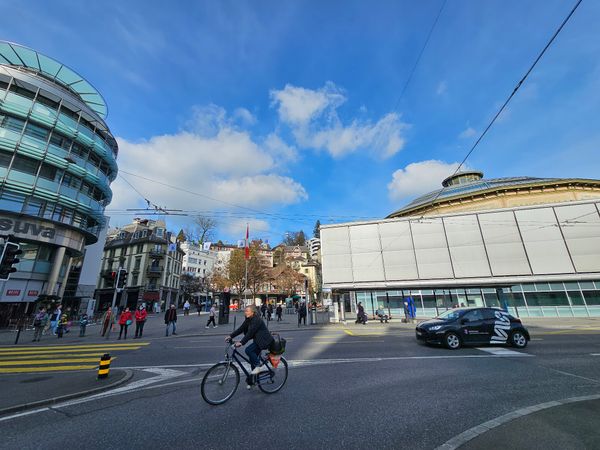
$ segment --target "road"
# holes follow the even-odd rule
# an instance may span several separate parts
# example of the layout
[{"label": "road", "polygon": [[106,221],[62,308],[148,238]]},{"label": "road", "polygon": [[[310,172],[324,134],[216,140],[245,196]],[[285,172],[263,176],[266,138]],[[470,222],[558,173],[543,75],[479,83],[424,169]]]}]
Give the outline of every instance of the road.
[{"label": "road", "polygon": [[288,382],[281,392],[271,395],[241,388],[227,404],[215,407],[203,402],[199,390],[201,376],[208,365],[222,358],[224,349],[223,326],[201,336],[182,336],[150,339],[148,345],[128,352],[114,361],[113,367],[124,367],[135,371],[133,381],[117,390],[53,406],[0,418],[0,429],[3,435],[1,448],[84,448],[88,449],[165,447],[174,445],[178,448],[229,448],[241,446],[251,448],[389,448],[434,449],[466,430],[515,410],[550,401],[600,394],[600,329],[531,329],[533,340],[524,351],[492,348],[466,348],[456,351],[416,344],[411,326],[389,327],[373,324],[366,327],[349,326],[287,331],[288,349],[286,357],[292,365]]}]

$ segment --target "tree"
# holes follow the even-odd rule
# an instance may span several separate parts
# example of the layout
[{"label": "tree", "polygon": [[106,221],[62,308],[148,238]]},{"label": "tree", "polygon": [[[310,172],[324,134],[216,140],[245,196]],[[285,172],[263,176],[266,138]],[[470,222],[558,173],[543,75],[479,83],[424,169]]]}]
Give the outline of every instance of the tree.
[{"label": "tree", "polygon": [[191,274],[183,273],[180,277],[180,284],[184,300],[190,301],[191,302],[195,293],[199,292],[202,288],[200,279],[193,276]]},{"label": "tree", "polygon": [[313,237],[316,238],[320,238],[320,229],[321,223],[320,225],[320,220],[317,220],[314,227],[313,233]]},{"label": "tree", "polygon": [[205,242],[211,242],[215,236],[216,229],[218,224],[217,221],[210,217],[204,216],[198,216],[194,218],[192,225],[185,228],[185,237],[190,241],[197,243],[201,245]]},{"label": "tree", "polygon": [[284,293],[288,297],[290,297],[296,293],[302,284],[304,280],[304,276],[295,271],[288,266],[284,266],[279,273],[275,277],[273,284],[277,287],[280,292]]},{"label": "tree", "polygon": [[306,245],[306,237],[304,231],[301,230],[297,232],[287,232],[283,241],[283,244],[287,246],[302,246]]},{"label": "tree", "polygon": [[257,242],[250,246],[250,259],[248,260],[247,275],[247,285],[246,282],[246,266],[245,251],[242,249],[236,249],[232,251],[228,266],[229,280],[231,284],[240,295],[244,295],[244,289],[247,287],[251,294],[255,297],[266,279],[266,273],[260,262],[258,255],[258,247]]}]

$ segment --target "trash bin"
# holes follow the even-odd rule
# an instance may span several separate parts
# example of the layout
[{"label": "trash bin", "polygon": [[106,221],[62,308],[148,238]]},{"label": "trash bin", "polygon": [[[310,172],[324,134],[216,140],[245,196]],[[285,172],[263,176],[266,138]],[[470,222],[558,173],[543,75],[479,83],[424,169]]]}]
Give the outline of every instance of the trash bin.
[{"label": "trash bin", "polygon": [[316,307],[312,307],[311,310],[311,324],[317,324],[317,309]]},{"label": "trash bin", "polygon": [[218,322],[219,325],[229,324],[230,302],[230,293],[226,292],[219,296],[221,300],[219,307]]}]

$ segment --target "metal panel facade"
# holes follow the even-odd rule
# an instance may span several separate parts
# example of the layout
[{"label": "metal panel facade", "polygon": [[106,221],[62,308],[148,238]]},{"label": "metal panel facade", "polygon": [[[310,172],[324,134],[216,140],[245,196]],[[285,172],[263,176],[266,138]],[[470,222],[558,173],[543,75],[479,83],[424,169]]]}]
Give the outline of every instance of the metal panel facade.
[{"label": "metal panel facade", "polygon": [[600,275],[600,214],[596,201],[587,201],[573,204],[527,207],[486,212],[470,213],[413,219],[403,219],[324,226],[321,231],[323,274],[324,285],[347,285],[408,286],[412,283],[422,286],[425,281],[468,284],[471,279],[479,283],[517,283],[544,277],[565,276],[564,280]]}]

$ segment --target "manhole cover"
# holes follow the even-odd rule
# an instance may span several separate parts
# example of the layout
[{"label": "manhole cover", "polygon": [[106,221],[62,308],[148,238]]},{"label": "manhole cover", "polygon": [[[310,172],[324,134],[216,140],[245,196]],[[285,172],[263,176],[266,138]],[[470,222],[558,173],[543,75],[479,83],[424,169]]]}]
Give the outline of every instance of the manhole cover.
[{"label": "manhole cover", "polygon": [[33,383],[48,380],[54,378],[51,376],[41,376],[43,377],[39,377],[22,380],[21,383]]}]

